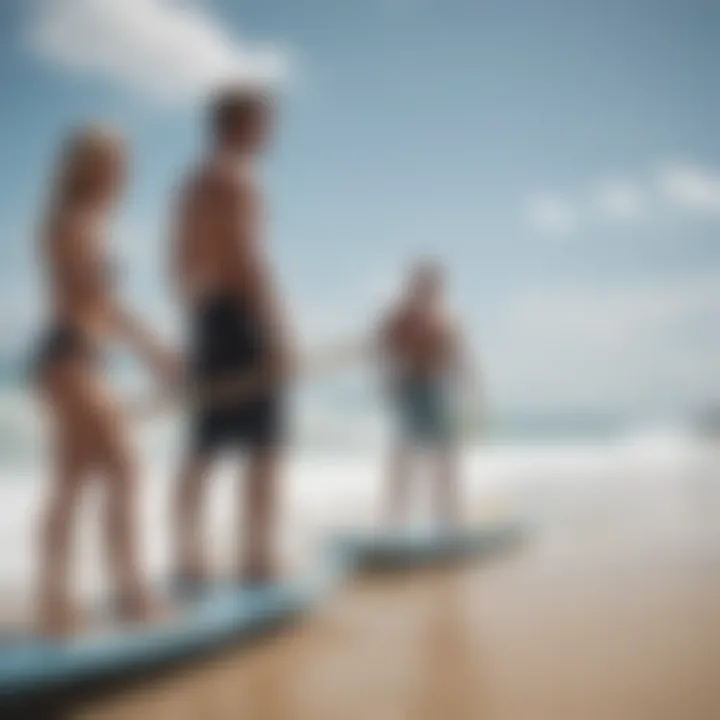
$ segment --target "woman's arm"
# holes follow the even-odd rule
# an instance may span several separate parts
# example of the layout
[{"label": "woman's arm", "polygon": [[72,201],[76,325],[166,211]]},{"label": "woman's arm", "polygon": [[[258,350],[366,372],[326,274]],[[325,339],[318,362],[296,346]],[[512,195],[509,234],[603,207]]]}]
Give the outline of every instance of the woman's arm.
[{"label": "woman's arm", "polygon": [[178,355],[168,349],[146,325],[114,300],[116,299],[111,297],[105,308],[105,316],[107,324],[113,333],[135,350],[135,351],[164,382],[175,382],[180,379],[181,371],[181,363]]},{"label": "woman's arm", "polygon": [[75,218],[61,230],[64,234],[57,246],[67,294],[80,313],[87,315],[93,325],[129,344],[163,379],[176,378],[179,364],[171,353],[156,339],[155,335],[132,315],[123,308],[116,295],[106,259],[98,246],[96,235],[91,225],[79,218]]}]

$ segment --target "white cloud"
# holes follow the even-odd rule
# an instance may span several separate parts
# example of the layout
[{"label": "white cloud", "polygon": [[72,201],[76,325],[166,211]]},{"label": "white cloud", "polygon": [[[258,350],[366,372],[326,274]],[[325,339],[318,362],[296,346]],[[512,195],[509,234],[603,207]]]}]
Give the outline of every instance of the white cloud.
[{"label": "white cloud", "polygon": [[628,220],[638,219],[645,214],[647,201],[646,194],[636,183],[621,179],[604,182],[595,192],[595,204],[601,214],[609,219]]},{"label": "white cloud", "polygon": [[218,84],[229,80],[251,83],[272,83],[278,81],[287,71],[287,54],[277,44],[261,44],[239,41],[197,0],[43,0],[33,18],[30,33],[30,45],[40,56],[62,68],[98,76],[161,101],[177,102],[195,98]]},{"label": "white cloud", "polygon": [[720,217],[720,172],[689,164],[675,164],[664,167],[658,174],[658,183],[659,189],[664,198],[687,211],[705,214]]},{"label": "white cloud", "polygon": [[523,215],[531,228],[542,234],[566,236],[578,229],[581,219],[585,225],[591,221],[610,220],[619,223],[635,222],[648,217],[651,209],[656,218],[666,219],[675,211],[680,210],[689,216],[720,219],[720,170],[704,167],[690,163],[675,163],[663,166],[659,171],[634,179],[620,177],[598,183],[593,191],[564,195],[542,194],[532,196],[525,201]]},{"label": "white cloud", "polygon": [[542,194],[530,198],[526,203],[524,211],[524,217],[531,228],[543,234],[558,237],[565,237],[569,235],[575,230],[577,223],[577,213],[572,203],[557,195]]}]

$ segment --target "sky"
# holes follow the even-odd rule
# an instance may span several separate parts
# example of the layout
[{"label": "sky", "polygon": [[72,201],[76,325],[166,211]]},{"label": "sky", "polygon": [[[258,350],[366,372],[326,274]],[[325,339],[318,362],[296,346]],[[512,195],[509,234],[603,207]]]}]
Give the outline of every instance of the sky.
[{"label": "sky", "polygon": [[133,172],[113,240],[125,268],[122,287],[129,303],[171,337],[179,325],[167,284],[168,221],[173,187],[203,151],[202,100],[216,82],[233,77],[274,84],[280,97],[276,142],[263,171],[269,209],[268,241],[302,346],[362,334],[400,281],[404,267],[418,254],[434,253],[446,264],[454,311],[467,329],[482,365],[489,397],[497,408],[530,412],[611,412],[636,417],[680,414],[720,402],[720,87],[714,78],[720,65],[720,4],[710,0],[520,0],[506,3],[446,0],[2,0],[0,10],[0,354],[7,360],[25,352],[39,331],[43,309],[40,273],[34,262],[34,230],[57,145],[69,127],[85,119],[111,119],[127,137],[133,152]]}]

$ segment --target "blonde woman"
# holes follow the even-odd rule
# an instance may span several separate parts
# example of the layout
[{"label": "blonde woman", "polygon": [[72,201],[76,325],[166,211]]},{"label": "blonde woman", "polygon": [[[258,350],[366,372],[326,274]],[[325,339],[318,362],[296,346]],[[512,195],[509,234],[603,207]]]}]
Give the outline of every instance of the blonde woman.
[{"label": "blonde woman", "polygon": [[145,619],[154,607],[141,576],[135,542],[135,459],[128,440],[127,422],[104,377],[102,358],[103,345],[113,336],[129,342],[165,382],[175,376],[176,361],[157,344],[153,336],[118,306],[113,290],[113,268],[108,257],[108,236],[112,217],[125,182],[127,159],[123,142],[114,132],[98,126],[85,126],[70,136],[63,147],[41,235],[41,260],[52,305],[49,324],[41,343],[36,369],[37,385],[50,422],[53,444],[53,474],[40,542],[39,624],[42,634],[59,635],[74,631],[79,618],[69,585],[71,544],[80,497],[90,478],[103,481],[105,496],[103,523],[110,571],[121,614],[128,619]]}]

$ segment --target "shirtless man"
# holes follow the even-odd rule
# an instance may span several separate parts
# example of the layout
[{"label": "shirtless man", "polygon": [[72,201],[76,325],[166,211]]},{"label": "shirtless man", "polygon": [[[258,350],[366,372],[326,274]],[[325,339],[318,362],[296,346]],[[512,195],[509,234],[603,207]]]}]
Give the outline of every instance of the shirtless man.
[{"label": "shirtless man", "polygon": [[245,89],[229,89],[217,95],[209,108],[210,146],[206,159],[188,177],[181,190],[174,237],[174,274],[178,290],[190,320],[192,345],[190,367],[192,379],[199,387],[245,373],[261,372],[272,379],[251,397],[231,399],[216,405],[198,405],[193,408],[191,448],[180,473],[175,504],[177,581],[190,590],[207,579],[204,552],[200,535],[200,521],[206,476],[217,453],[223,449],[245,449],[249,455],[246,473],[242,549],[237,576],[248,582],[268,582],[274,574],[273,541],[281,430],[281,386],[286,366],[286,347],[281,314],[262,245],[262,209],[253,166],[269,134],[272,107],[265,94]]},{"label": "shirtless man", "polygon": [[465,362],[460,333],[450,320],[443,302],[443,281],[441,269],[434,263],[424,262],[416,265],[411,271],[404,297],[382,322],[379,335],[379,347],[389,389],[399,423],[399,437],[391,453],[389,472],[389,520],[395,524],[406,509],[411,466],[416,450],[423,450],[430,453],[435,472],[436,511],[442,524],[452,524],[459,519],[457,475],[456,419],[453,412],[453,387],[470,368]]}]

